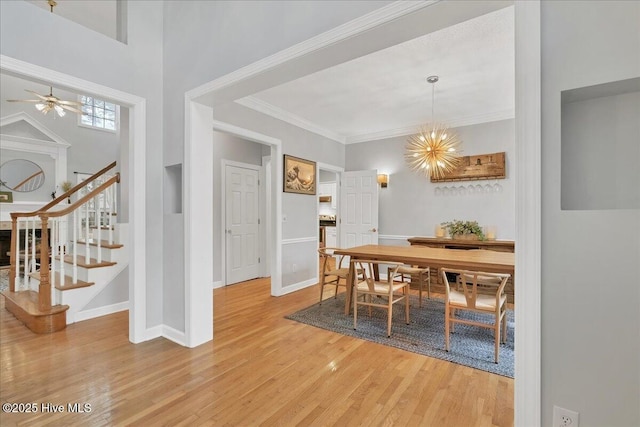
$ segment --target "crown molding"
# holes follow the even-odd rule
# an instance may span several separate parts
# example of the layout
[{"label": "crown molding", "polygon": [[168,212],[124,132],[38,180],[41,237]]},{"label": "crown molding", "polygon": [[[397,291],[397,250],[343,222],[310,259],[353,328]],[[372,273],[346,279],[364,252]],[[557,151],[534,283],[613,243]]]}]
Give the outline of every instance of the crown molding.
[{"label": "crown molding", "polygon": [[6,134],[3,134],[0,129],[0,133],[4,139],[11,139],[44,145],[48,145],[54,143],[60,146],[69,147],[71,144],[61,137],[50,130],[35,119],[26,112],[20,112],[0,118],[0,128],[22,121],[26,122],[31,126],[51,140],[49,141]]},{"label": "crown molding", "polygon": [[328,46],[339,42],[424,8],[441,1],[442,0],[430,0],[426,1],[396,1],[337,27],[290,47],[270,56],[241,68],[231,73],[199,86],[185,93],[186,99],[196,99],[200,97],[237,83],[248,78],[287,62],[322,49]]},{"label": "crown molding", "polygon": [[[456,118],[445,121],[446,125],[450,128],[455,128],[472,125],[515,118],[515,109],[506,110]],[[409,135],[416,133],[424,123],[419,123],[414,125],[400,128],[391,129],[370,133],[350,136],[346,137],[346,144],[352,144],[397,137]]]},{"label": "crown molding", "polygon": [[[357,135],[345,136],[305,119],[290,112],[253,96],[249,96],[235,101],[236,103],[256,111],[314,133],[343,144],[352,144],[391,138],[409,135],[416,133],[424,123],[420,123],[413,125],[404,127]],[[501,111],[485,113],[457,118],[446,121],[448,127],[453,128],[509,119],[515,118],[515,109],[510,109]]]},{"label": "crown molding", "polygon": [[273,105],[253,96],[249,96],[235,101],[237,103],[251,109],[288,123],[311,132],[325,137],[345,145],[346,141],[346,137],[331,130],[314,123],[281,108]]}]

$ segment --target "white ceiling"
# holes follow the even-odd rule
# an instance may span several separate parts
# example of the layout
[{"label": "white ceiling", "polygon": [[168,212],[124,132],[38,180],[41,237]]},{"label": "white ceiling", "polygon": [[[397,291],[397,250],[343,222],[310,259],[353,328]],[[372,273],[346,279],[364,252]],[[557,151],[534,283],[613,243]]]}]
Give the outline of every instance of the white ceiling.
[{"label": "white ceiling", "polygon": [[514,118],[514,7],[511,6],[459,24],[257,93],[236,102],[343,143],[352,143],[410,134],[431,119],[431,85],[425,81],[427,76],[438,75],[440,80],[435,87],[435,119],[454,127],[505,119]]},{"label": "white ceiling", "polygon": [[[56,0],[57,5],[54,8],[53,13],[80,24],[88,28],[106,35],[111,38],[116,39],[117,33],[117,12],[118,4],[117,0]],[[50,6],[46,0],[27,0],[27,2],[50,12]]]}]

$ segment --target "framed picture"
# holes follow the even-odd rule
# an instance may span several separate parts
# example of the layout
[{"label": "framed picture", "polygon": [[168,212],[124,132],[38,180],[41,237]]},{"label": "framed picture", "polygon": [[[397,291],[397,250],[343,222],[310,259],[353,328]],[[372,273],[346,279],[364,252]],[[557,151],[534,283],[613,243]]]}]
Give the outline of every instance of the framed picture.
[{"label": "framed picture", "polygon": [[0,191],[0,203],[13,203],[13,201],[12,192],[6,191]]},{"label": "framed picture", "polygon": [[312,195],[316,195],[316,163],[312,161],[302,159],[287,155],[284,155],[284,178],[283,191],[285,192]]},{"label": "framed picture", "polygon": [[439,178],[435,178],[431,177],[431,182],[446,182],[455,181],[478,180],[484,180],[503,179],[506,177],[505,162],[505,152],[460,157],[459,165],[451,171],[445,172],[443,177]]}]

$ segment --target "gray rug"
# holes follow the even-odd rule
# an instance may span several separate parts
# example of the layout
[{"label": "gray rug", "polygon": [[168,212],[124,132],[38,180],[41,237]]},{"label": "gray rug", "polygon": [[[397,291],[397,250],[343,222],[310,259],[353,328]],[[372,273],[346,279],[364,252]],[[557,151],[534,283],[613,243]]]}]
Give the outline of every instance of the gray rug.
[{"label": "gray rug", "polygon": [[8,288],[9,269],[0,269],[0,292],[7,290]]},{"label": "gray rug", "polygon": [[[410,326],[404,323],[404,307],[400,305],[394,307],[391,337],[386,337],[386,310],[374,308],[370,318],[365,307],[360,308],[358,314],[358,330],[353,330],[353,317],[344,314],[344,292],[336,298],[323,301],[322,305],[316,304],[285,317],[286,318],[338,333],[386,345],[509,377],[514,378],[514,317],[512,309],[507,311],[508,325],[507,342],[500,347],[499,364],[494,364],[494,341],[492,329],[456,324],[455,333],[451,333],[450,352],[444,351],[444,302],[440,299],[423,299],[423,308],[418,307],[418,296],[411,296]],[[460,317],[479,318],[485,315],[466,312],[459,312]]]}]

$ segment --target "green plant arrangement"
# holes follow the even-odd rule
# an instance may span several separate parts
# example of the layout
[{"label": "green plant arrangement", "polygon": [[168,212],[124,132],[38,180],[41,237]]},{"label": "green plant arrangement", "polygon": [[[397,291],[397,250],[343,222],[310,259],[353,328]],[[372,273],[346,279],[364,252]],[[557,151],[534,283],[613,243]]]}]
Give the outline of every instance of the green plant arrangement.
[{"label": "green plant arrangement", "polygon": [[61,184],[61,188],[63,192],[66,192],[70,190],[73,186],[73,184],[69,181],[63,181]]},{"label": "green plant arrangement", "polygon": [[475,235],[480,240],[486,240],[482,229],[477,221],[467,221],[453,220],[453,221],[441,223],[441,226],[447,230],[449,234],[452,238],[456,238],[456,236]]}]

